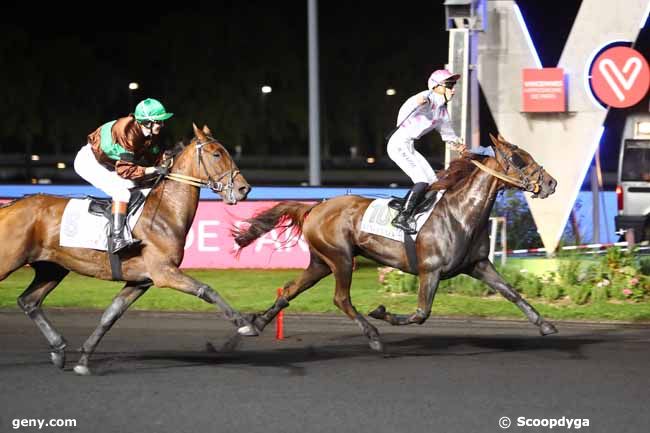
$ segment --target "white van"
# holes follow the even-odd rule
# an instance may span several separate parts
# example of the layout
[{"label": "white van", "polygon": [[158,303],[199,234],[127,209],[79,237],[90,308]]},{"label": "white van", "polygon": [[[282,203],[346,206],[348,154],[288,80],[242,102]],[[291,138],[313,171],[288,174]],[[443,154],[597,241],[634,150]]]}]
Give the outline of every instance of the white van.
[{"label": "white van", "polygon": [[634,230],[634,241],[650,240],[650,113],[634,113],[627,117],[620,150],[617,186],[616,190],[617,198],[618,214],[615,218],[616,231],[621,234],[630,229]]}]

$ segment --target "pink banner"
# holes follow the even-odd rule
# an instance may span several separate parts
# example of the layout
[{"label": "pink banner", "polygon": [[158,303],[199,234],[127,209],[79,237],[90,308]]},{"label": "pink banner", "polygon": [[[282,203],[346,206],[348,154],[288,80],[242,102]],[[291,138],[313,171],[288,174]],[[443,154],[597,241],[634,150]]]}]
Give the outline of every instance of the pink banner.
[{"label": "pink banner", "polygon": [[242,202],[234,206],[228,206],[218,201],[200,202],[195,219],[187,238],[185,249],[185,257],[181,266],[186,268],[305,268],[309,262],[309,256],[308,247],[302,237],[291,236],[291,232],[283,229],[273,229],[243,250],[238,259],[235,254],[238,248],[231,235],[230,231],[233,226],[239,227],[243,225],[243,221],[256,213],[269,208],[278,203],[274,201]]}]

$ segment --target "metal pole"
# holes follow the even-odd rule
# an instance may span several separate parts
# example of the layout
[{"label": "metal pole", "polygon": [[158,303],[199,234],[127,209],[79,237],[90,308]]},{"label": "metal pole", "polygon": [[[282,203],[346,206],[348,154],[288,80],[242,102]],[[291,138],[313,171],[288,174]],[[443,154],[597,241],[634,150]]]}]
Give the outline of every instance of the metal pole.
[{"label": "metal pole", "polygon": [[321,185],[320,159],[320,125],[319,102],[318,45],[317,8],[317,0],[307,0],[308,4],[308,41],[309,75],[309,179],[310,185]]},{"label": "metal pole", "polygon": [[507,257],[507,220],[505,217],[501,217],[502,229],[501,240],[502,248],[501,265],[504,266],[506,265]]},{"label": "metal pole", "polygon": [[490,262],[494,263],[494,258],[496,247],[497,229],[498,223],[498,219],[492,216],[489,220],[491,224],[490,242],[489,257]]},{"label": "metal pole", "polygon": [[600,214],[599,193],[598,180],[596,166],[594,165],[591,169],[591,176],[592,202],[592,220],[593,230],[592,243],[600,243]]}]

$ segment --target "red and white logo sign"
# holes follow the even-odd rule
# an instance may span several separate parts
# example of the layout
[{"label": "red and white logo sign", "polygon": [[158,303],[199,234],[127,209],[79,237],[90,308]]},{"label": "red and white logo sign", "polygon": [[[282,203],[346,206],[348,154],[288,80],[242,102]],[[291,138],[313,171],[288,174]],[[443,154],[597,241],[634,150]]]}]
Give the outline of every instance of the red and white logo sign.
[{"label": "red and white logo sign", "polygon": [[623,108],[632,106],[639,102],[647,93],[650,83],[650,69],[646,60],[642,54],[632,48],[621,46],[615,46],[604,51],[593,61],[590,72],[592,88],[595,96],[606,105],[618,108]]},{"label": "red and white logo sign", "polygon": [[564,80],[564,72],[562,68],[527,68],[522,70],[522,111],[527,112],[562,112],[566,111],[566,100]]}]

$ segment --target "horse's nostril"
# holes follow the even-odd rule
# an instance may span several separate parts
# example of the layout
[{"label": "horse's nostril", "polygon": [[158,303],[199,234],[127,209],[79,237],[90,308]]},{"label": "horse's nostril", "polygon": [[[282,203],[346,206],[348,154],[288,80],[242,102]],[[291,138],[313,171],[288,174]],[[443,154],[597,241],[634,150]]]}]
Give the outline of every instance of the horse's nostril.
[{"label": "horse's nostril", "polygon": [[250,192],[251,188],[248,186],[243,186],[239,188],[239,192],[244,196],[245,196]]}]

